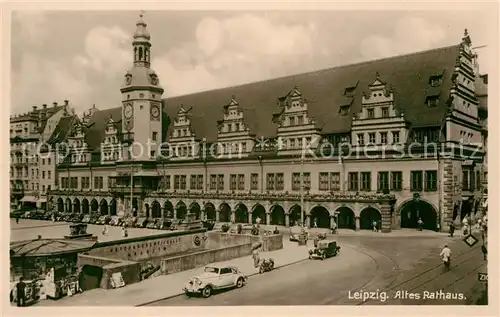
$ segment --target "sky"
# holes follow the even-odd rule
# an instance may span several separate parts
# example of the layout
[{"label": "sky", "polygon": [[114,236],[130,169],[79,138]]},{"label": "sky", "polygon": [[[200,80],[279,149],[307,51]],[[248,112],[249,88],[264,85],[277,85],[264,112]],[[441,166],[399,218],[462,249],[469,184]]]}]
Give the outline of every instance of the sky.
[{"label": "sky", "polygon": [[[437,11],[151,11],[145,12],[144,17],[151,35],[152,49],[152,67],[159,75],[165,98],[342,65],[458,44],[467,28],[474,46],[489,45],[478,50],[481,73],[491,73],[493,66],[491,60],[494,55],[496,42],[492,42],[491,32],[497,32],[497,24],[486,11],[457,10]],[[140,11],[14,11],[12,15],[11,42],[11,113],[16,114],[27,112],[35,106],[68,100],[78,114],[96,105],[99,110],[121,106],[120,89],[126,72],[132,65],[132,36]]]}]

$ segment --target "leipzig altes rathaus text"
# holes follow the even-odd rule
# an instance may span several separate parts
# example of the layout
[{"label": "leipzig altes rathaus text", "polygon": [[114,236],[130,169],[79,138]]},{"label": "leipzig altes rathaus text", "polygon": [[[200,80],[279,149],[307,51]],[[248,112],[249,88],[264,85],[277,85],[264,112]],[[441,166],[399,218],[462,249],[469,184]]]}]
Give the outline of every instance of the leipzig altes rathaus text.
[{"label": "leipzig altes rathaus text", "polygon": [[[446,230],[452,221],[458,222],[467,215],[481,213],[486,191],[487,75],[480,75],[477,60],[467,31],[457,45],[204,92],[164,99],[159,77],[151,67],[151,37],[141,16],[133,38],[133,63],[123,78],[121,106],[109,109],[94,107],[79,117],[71,111],[69,104],[39,107],[27,114],[11,118],[12,165],[11,170],[13,204],[32,203],[61,212],[96,213],[125,216],[184,218],[188,211],[203,219],[212,219],[222,222],[251,223],[258,217],[266,224],[291,226],[299,222],[303,208],[306,224],[328,228],[333,218],[340,228],[369,229],[374,220],[380,220],[383,232],[405,227],[415,227],[419,217],[427,229]],[[40,157],[24,161],[22,146],[42,143]],[[22,132],[22,123],[31,122],[37,134]],[[31,167],[38,176],[27,181],[24,177]]]}]

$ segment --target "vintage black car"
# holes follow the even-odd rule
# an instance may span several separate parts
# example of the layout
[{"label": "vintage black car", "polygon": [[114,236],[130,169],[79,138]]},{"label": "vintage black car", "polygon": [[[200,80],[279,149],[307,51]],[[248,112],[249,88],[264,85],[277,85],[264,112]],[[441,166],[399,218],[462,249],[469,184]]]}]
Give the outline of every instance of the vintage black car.
[{"label": "vintage black car", "polygon": [[171,223],[172,225],[172,220],[166,219],[160,219],[157,223],[157,229],[164,230],[166,230],[170,229]]},{"label": "vintage black car", "polygon": [[151,229],[156,229],[157,222],[160,220],[158,219],[153,218],[152,220],[151,218],[145,227]]},{"label": "vintage black car", "polygon": [[136,224],[138,219],[137,217],[129,217],[131,218],[127,218],[125,221],[127,227],[135,227]]},{"label": "vintage black car", "polygon": [[216,222],[215,220],[208,219],[203,221],[202,220],[203,227],[209,231],[213,230],[214,227]]},{"label": "vintage black car", "polygon": [[81,222],[84,223],[89,223],[91,218],[91,215],[87,214],[85,215],[84,216]]},{"label": "vintage black car", "polygon": [[135,222],[135,227],[138,228],[145,228],[147,226],[148,220],[147,218],[138,218],[136,224]]},{"label": "vintage black car", "polygon": [[89,224],[96,224],[99,219],[100,215],[96,213],[92,213],[89,221]]},{"label": "vintage black car", "polygon": [[309,259],[315,259],[319,258],[319,259],[323,260],[330,257],[336,256],[340,251],[340,246],[337,245],[336,241],[330,240],[322,240],[318,241],[317,246],[313,249],[309,250]]},{"label": "vintage black car", "polygon": [[111,220],[110,220],[109,224],[113,226],[121,226],[123,222],[123,219],[121,217],[117,216],[111,216]]}]

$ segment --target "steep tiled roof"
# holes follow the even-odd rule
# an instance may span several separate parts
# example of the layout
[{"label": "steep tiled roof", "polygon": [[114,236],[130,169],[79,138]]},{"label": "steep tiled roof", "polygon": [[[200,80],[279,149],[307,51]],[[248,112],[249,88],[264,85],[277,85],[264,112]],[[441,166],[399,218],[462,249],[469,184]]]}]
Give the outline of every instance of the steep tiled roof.
[{"label": "steep tiled roof", "polygon": [[49,144],[55,144],[55,143],[64,141],[68,135],[74,122],[74,120],[78,120],[76,115],[72,115],[70,116],[66,116],[61,118],[48,141]]},{"label": "steep tiled roof", "polygon": [[56,239],[34,239],[36,240],[18,241],[10,242],[10,250],[11,256],[44,256],[68,253],[74,253],[86,251],[92,248],[96,241],[86,240],[78,240]]},{"label": "steep tiled roof", "polygon": [[[96,110],[91,116],[89,121],[87,125],[89,126],[86,130],[86,140],[87,144],[90,149],[95,150],[99,149],[102,142],[105,136],[106,125],[110,117],[110,116],[116,121],[121,120],[121,107],[117,107],[119,108],[114,108],[102,110]],[[121,122],[117,122],[117,127],[118,131],[121,131]]]},{"label": "steep tiled roof", "polygon": [[[415,126],[423,126],[438,125],[443,116],[452,82],[451,78],[456,59],[459,53],[459,46],[456,45],[422,52],[338,67],[226,88],[169,98],[165,100],[168,117],[175,118],[180,106],[193,106],[191,121],[197,136],[212,141],[217,138],[217,121],[222,118],[223,107],[234,94],[244,112],[245,120],[254,134],[258,137],[262,136],[269,137],[275,136],[277,126],[272,121],[272,114],[278,111],[277,98],[286,95],[295,85],[308,101],[309,116],[313,117],[323,133],[340,133],[349,131],[353,114],[360,112],[362,93],[368,91],[368,86],[375,78],[377,71],[382,79],[394,90],[396,107],[404,110],[405,118]],[[346,104],[345,89],[357,85],[351,108],[347,116],[340,116],[339,107]],[[440,103],[438,107],[428,108],[425,104],[426,96],[440,94]],[[443,74],[443,84],[437,88],[429,86],[429,77],[436,74]]]}]

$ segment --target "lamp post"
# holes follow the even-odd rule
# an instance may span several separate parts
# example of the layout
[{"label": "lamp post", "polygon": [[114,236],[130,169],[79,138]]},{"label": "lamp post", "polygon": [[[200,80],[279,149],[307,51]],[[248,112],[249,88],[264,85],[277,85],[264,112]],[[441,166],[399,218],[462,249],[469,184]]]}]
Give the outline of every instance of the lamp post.
[{"label": "lamp post", "polygon": [[301,233],[299,234],[298,241],[299,239],[298,244],[300,246],[307,246],[307,234],[305,229],[304,212],[304,180],[303,182],[304,174],[304,150],[305,149],[301,148],[300,167],[300,197],[301,219]]}]

